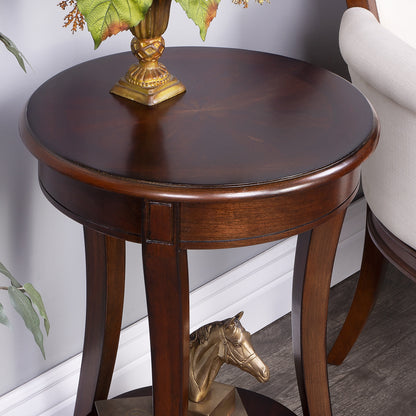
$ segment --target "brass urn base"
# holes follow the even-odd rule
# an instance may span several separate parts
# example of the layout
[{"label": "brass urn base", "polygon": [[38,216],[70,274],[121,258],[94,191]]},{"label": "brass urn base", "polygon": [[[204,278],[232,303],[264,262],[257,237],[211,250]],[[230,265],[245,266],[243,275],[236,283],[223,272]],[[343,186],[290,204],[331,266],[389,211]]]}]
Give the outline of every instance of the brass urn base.
[{"label": "brass urn base", "polygon": [[185,87],[177,78],[170,74],[169,76],[162,85],[154,87],[144,87],[131,83],[126,77],[122,77],[112,88],[110,92],[114,94],[122,97],[148,106],[152,106],[167,100],[185,92],[186,91]]}]

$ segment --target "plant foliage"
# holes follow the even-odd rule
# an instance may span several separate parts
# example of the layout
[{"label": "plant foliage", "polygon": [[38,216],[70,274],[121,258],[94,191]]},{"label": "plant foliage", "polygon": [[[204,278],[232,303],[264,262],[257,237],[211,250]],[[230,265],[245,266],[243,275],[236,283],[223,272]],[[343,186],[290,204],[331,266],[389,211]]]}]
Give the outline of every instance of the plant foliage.
[{"label": "plant foliage", "polygon": [[27,61],[23,55],[12,41],[2,33],[0,31],[0,42],[2,42],[8,50],[10,52],[14,55],[22,69],[26,72],[25,62],[27,62]]},{"label": "plant foliage", "polygon": [[[142,21],[152,4],[152,0],[63,0],[58,4],[63,10],[72,5],[72,10],[66,15],[64,26],[71,26],[74,33],[78,28],[83,29],[85,21],[94,40],[95,48],[99,46],[103,40],[110,36],[133,27]],[[176,0],[181,6],[188,16],[199,28],[202,40],[205,40],[208,28],[211,22],[216,15],[219,4],[221,0]],[[248,0],[233,0],[234,3],[241,4],[246,8],[248,4]],[[263,0],[255,0],[262,5]]]},{"label": "plant foliage", "polygon": [[102,41],[109,37],[138,24],[139,22],[143,20],[153,0],[78,0],[77,3],[80,13],[84,16],[90,32],[94,40],[96,49]]},{"label": "plant foliage", "polygon": [[[47,336],[49,334],[50,324],[41,296],[37,290],[29,283],[22,285],[18,282],[4,265],[0,261],[0,273],[11,281],[9,286],[0,286],[1,289],[7,290],[12,305],[22,318],[26,326],[31,332],[45,359],[45,353],[43,341],[43,334],[40,328],[40,318],[42,318],[45,331]],[[0,302],[0,324],[8,326],[10,325],[9,320],[5,314],[3,306]]]},{"label": "plant foliage", "polygon": [[189,18],[199,27],[201,39],[204,40],[206,36],[209,25],[216,15],[220,0],[176,0],[181,6],[186,13]]}]

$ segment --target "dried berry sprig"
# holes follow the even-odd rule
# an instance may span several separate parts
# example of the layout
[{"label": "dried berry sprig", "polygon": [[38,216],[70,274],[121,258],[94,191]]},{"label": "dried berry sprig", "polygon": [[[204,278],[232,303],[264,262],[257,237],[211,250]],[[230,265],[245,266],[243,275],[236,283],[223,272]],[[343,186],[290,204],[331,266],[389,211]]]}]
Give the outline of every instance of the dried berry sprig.
[{"label": "dried berry sprig", "polygon": [[86,22],[84,17],[79,11],[76,0],[64,0],[57,4],[61,9],[66,10],[67,7],[73,7],[71,11],[64,17],[64,27],[68,27],[71,26],[71,33],[75,33],[78,29],[83,30]]},{"label": "dried berry sprig", "polygon": [[[248,6],[248,0],[232,0],[234,4],[241,5],[243,5],[244,8],[247,8]],[[255,0],[258,1],[256,2],[262,5],[264,2],[265,1],[268,3],[270,3],[270,1],[268,0]]]}]

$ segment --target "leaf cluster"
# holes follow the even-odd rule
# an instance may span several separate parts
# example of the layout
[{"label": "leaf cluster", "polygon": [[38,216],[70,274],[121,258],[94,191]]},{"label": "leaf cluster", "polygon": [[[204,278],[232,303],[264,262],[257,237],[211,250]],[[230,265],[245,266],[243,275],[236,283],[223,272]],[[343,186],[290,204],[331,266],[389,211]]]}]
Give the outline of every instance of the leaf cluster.
[{"label": "leaf cluster", "polygon": [[[83,17],[94,40],[95,48],[99,46],[103,40],[110,36],[133,27],[140,23],[145,17],[148,10],[151,6],[153,0],[77,0],[76,4],[78,11]],[[220,0],[176,0],[181,6],[187,15],[199,28],[202,40],[205,40],[208,28],[211,22],[216,15]],[[59,6],[64,9],[68,5],[74,3],[75,0],[64,0],[59,3]],[[74,9],[65,18],[65,24],[73,21]],[[235,2],[240,4],[242,0],[233,0]],[[244,0],[245,6],[248,0]]]},{"label": "leaf cluster", "polygon": [[[45,358],[45,353],[43,341],[43,334],[40,328],[40,318],[43,319],[44,328],[47,335],[49,334],[50,324],[42,298],[38,291],[29,283],[22,285],[17,281],[6,267],[0,262],[0,273],[10,281],[10,285],[6,286],[0,286],[0,289],[7,290],[12,305],[22,318],[26,326],[31,332],[37,344],[41,351],[44,358]],[[0,324],[10,326],[9,320],[4,311],[3,305],[0,302]]]}]

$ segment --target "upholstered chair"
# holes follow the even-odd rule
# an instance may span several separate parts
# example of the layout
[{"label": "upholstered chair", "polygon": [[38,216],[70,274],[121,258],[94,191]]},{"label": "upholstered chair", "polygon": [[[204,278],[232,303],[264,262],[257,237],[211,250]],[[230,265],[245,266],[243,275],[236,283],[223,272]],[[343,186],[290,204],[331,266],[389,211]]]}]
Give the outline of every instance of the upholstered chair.
[{"label": "upholstered chair", "polygon": [[340,31],[340,50],[349,70],[353,84],[367,97],[374,107],[380,119],[381,133],[379,144],[375,152],[363,165],[362,176],[363,191],[368,205],[365,244],[360,275],[352,305],[343,327],[328,357],[328,363],[341,364],[358,337],[373,307],[386,260],[390,262],[411,279],[416,280],[416,28],[416,0],[349,0],[347,9],[342,19]]}]

